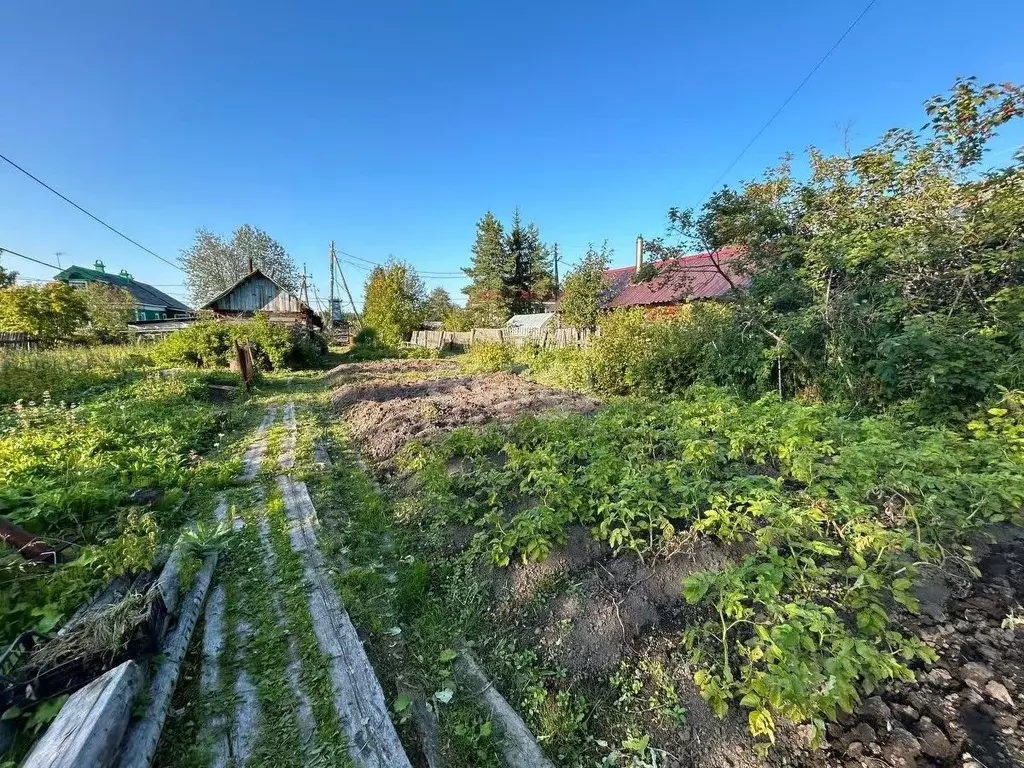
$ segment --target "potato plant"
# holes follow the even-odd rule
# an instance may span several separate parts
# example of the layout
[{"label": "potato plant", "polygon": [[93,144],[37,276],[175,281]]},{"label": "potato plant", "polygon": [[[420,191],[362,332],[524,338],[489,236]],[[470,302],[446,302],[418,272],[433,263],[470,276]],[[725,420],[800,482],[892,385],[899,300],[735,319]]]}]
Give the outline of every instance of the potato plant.
[{"label": "potato plant", "polygon": [[679,587],[704,618],[694,621],[678,639],[688,647],[702,694],[720,716],[735,704],[748,710],[750,731],[770,743],[778,716],[811,724],[820,737],[825,720],[851,708],[883,682],[912,676],[912,665],[931,661],[935,654],[914,635],[899,629],[900,614],[918,610],[912,590],[921,568],[969,555],[967,537],[986,525],[1008,519],[1024,506],[1019,395],[1012,393],[963,429],[917,426],[889,417],[849,418],[833,407],[765,398],[751,403],[711,387],[701,387],[668,402],[629,401],[607,406],[596,415],[521,420],[510,427],[457,431],[437,447],[411,446],[403,460],[418,473],[431,505],[450,523],[476,525],[475,546],[500,567],[515,558],[540,559],[565,540],[567,525],[584,524],[615,552],[650,559],[703,539],[746,553],[733,567],[692,577]]}]

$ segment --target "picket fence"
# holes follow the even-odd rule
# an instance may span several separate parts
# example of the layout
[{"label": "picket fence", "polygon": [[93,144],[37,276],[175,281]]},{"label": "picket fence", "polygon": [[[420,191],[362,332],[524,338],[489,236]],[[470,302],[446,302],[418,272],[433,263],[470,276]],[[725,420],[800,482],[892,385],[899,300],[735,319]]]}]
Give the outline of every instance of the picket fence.
[{"label": "picket fence", "polygon": [[599,332],[571,327],[563,327],[554,329],[516,328],[475,328],[469,331],[419,330],[413,332],[409,342],[416,346],[438,349],[449,347],[469,348],[478,343],[509,343],[517,345],[536,344],[542,347],[573,348],[586,346]]},{"label": "picket fence", "polygon": [[23,332],[0,332],[0,349],[34,349],[39,347],[39,340]]}]

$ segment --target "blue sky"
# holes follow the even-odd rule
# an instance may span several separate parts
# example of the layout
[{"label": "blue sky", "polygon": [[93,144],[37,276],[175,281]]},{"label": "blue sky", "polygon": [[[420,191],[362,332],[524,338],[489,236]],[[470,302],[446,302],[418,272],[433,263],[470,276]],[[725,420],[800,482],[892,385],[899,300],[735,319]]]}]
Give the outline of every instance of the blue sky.
[{"label": "blue sky", "polygon": [[[201,226],[226,234],[244,222],[260,226],[280,241],[326,294],[326,244],[375,262],[393,253],[428,271],[454,272],[467,263],[476,220],[488,209],[507,220],[517,205],[572,262],[590,241],[610,241],[619,264],[629,264],[634,237],[661,235],[668,207],[698,204],[716,178],[864,7],[865,2],[588,2],[295,3],[102,0],[98,3],[57,0],[5,4],[0,13],[5,65],[0,81],[0,151],[172,262]],[[924,98],[946,89],[957,74],[977,74],[982,80],[1024,80],[1024,2],[1005,0],[966,5],[958,0],[880,0],[727,178],[731,183],[755,176],[787,150],[799,152],[810,143],[836,150],[846,130],[856,148],[892,125],[920,126]],[[182,274],[128,244],[4,164],[0,164],[0,245],[51,262],[91,264],[95,259],[183,295]],[[50,277],[52,271],[4,255],[2,262],[33,278]],[[345,265],[358,295],[367,273]],[[428,279],[457,294],[461,279]],[[1006,151],[1023,138],[1019,130],[998,147]]]}]

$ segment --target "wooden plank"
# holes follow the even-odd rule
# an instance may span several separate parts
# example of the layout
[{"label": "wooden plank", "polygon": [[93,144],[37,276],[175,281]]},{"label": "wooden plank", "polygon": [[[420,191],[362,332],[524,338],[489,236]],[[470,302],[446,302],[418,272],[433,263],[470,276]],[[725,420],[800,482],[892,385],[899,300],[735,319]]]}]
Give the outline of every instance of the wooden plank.
[{"label": "wooden plank", "polygon": [[254,439],[243,456],[243,470],[236,480],[240,482],[247,482],[253,480],[259,472],[267,449],[267,431],[273,423],[276,416],[276,406],[271,405],[256,432]]},{"label": "wooden plank", "polygon": [[112,765],[131,717],[133,703],[142,686],[144,676],[136,663],[130,660],[109,671],[72,695],[63,706],[57,717],[38,741],[22,764],[22,768],[103,768]]},{"label": "wooden plank", "polygon": [[356,764],[365,768],[412,768],[391,721],[382,690],[356,631],[327,575],[327,568],[319,548],[315,531],[316,512],[304,483],[282,475],[277,479],[282,491],[290,527],[291,547],[301,558],[313,628],[321,651],[327,660],[335,695],[334,702],[342,727],[348,737],[350,756]]},{"label": "wooden plank", "polygon": [[259,534],[263,549],[263,560],[268,580],[273,588],[271,601],[277,624],[286,634],[286,676],[291,692],[298,704],[297,715],[301,745],[308,750],[315,746],[316,720],[308,694],[301,687],[301,659],[296,638],[293,632],[289,631],[281,599],[282,586],[277,575],[277,559],[270,537],[270,532],[268,520],[264,515],[259,521]]},{"label": "wooden plank", "polygon": [[545,757],[533,736],[520,717],[497,690],[477,662],[467,650],[463,649],[458,654],[453,669],[458,682],[491,713],[500,751],[509,768],[553,768],[553,764]]},{"label": "wooden plank", "polygon": [[297,438],[297,426],[294,401],[289,399],[283,410],[283,418],[286,431],[281,446],[279,460],[279,465],[282,470],[292,470],[295,465],[295,450]]},{"label": "wooden plank", "polygon": [[181,603],[177,627],[168,637],[162,649],[163,658],[156,671],[150,690],[149,702],[144,716],[129,731],[126,735],[120,763],[121,768],[149,768],[155,755],[161,732],[169,710],[173,693],[191,637],[206,598],[217,559],[217,552],[207,555],[190,591]]}]

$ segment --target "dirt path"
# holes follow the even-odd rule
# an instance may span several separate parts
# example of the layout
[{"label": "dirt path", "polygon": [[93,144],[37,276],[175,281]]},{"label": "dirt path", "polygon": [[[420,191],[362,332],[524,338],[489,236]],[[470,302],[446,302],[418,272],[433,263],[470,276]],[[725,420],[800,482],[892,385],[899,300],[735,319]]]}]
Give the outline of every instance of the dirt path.
[{"label": "dirt path", "polygon": [[[219,569],[206,607],[201,645],[198,705],[203,717],[199,740],[188,763],[212,766],[349,764],[367,768],[399,768],[410,765],[391,721],[383,693],[354,628],[331,581],[317,538],[318,517],[305,483],[286,474],[294,470],[298,431],[295,403],[289,400],[281,410],[271,405],[243,457],[238,505],[218,509],[220,520],[230,519],[236,532],[229,546],[227,568]],[[281,473],[267,489],[255,482],[264,468],[270,437],[280,413],[284,429],[277,464]]]}]

